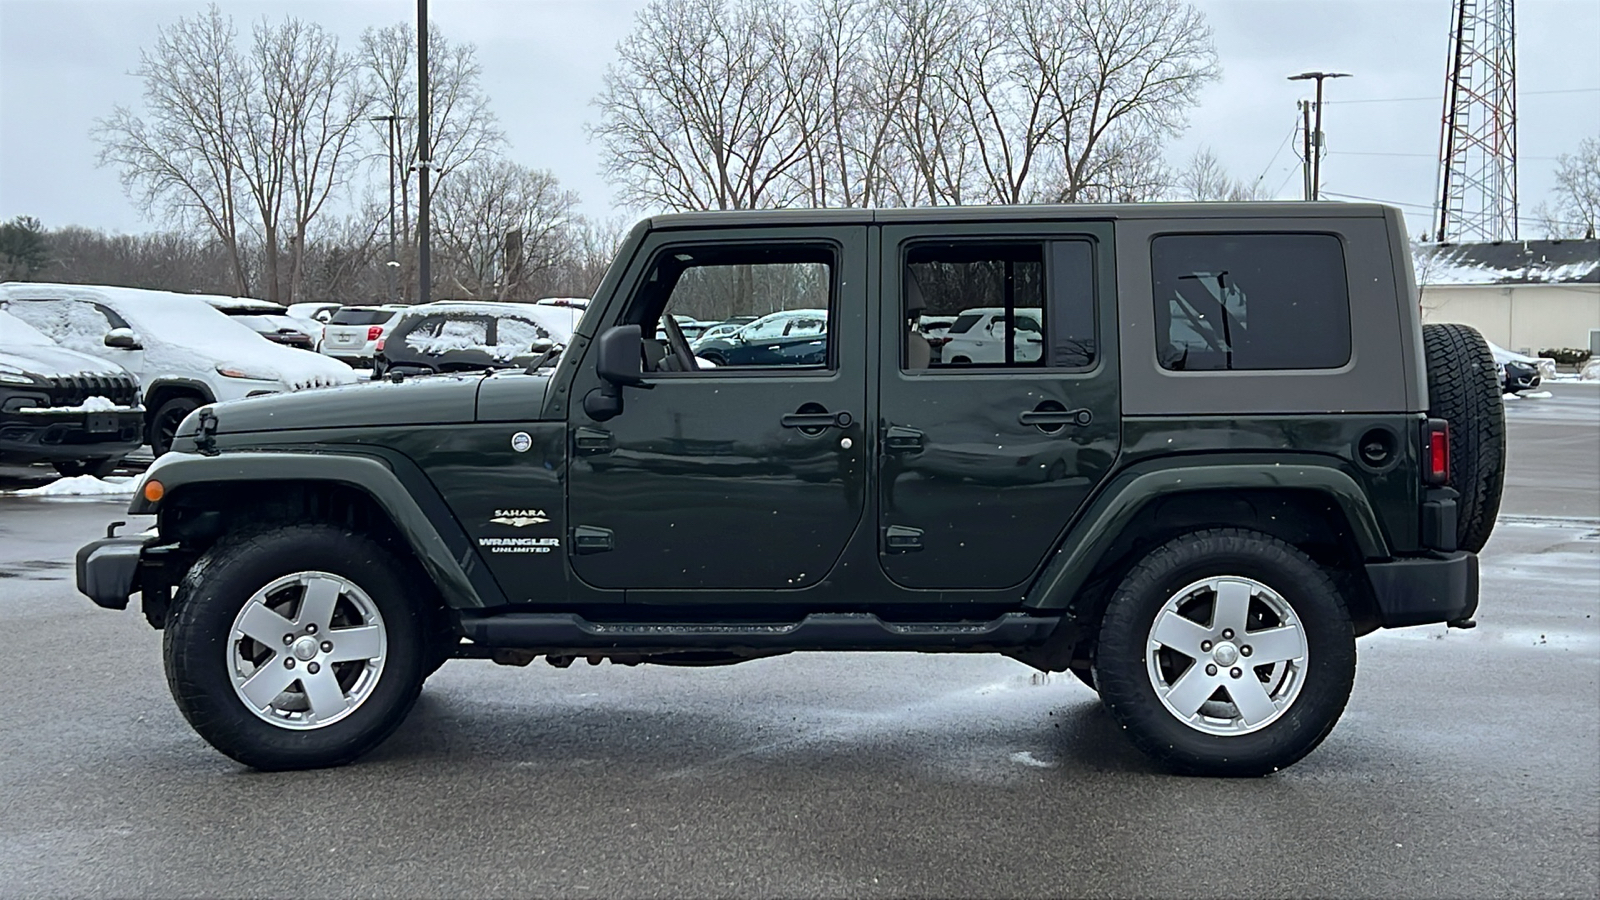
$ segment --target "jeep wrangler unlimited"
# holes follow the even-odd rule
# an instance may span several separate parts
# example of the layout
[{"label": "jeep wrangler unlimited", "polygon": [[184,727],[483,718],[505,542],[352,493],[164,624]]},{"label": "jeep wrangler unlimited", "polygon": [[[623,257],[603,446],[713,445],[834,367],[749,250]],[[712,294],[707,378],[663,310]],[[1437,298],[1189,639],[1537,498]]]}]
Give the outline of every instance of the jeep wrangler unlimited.
[{"label": "jeep wrangler unlimited", "polygon": [[[448,658],[490,658],[499,663],[720,665],[806,650],[993,652],[1088,683],[1136,745],[1175,772],[1262,775],[1299,760],[1329,734],[1351,694],[1359,634],[1431,622],[1470,627],[1478,601],[1477,556],[1497,516],[1505,432],[1493,358],[1482,337],[1464,326],[1423,326],[1399,212],[1379,205],[1293,203],[726,212],[658,216],[632,230],[565,351],[523,370],[422,377],[223,403],[196,410],[142,481],[129,512],[157,516],[149,532],[94,541],[78,552],[78,588],[101,606],[122,609],[137,591],[146,619],[163,632],[166,677],[191,726],[221,752],[261,770],[341,765],[380,743],[408,714],[426,677]],[[674,317],[714,323],[796,310],[776,327],[732,329],[718,367],[697,356]],[[963,352],[949,359],[922,331],[934,321]]]}]

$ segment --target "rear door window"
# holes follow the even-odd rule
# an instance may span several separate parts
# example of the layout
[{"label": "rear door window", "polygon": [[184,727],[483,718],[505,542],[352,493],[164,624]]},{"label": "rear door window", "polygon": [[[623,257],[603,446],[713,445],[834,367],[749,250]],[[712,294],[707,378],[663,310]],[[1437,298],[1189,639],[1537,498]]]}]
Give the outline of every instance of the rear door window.
[{"label": "rear door window", "polygon": [[381,324],[386,322],[396,314],[394,310],[345,308],[340,310],[333,315],[330,324],[341,325],[366,325]]},{"label": "rear door window", "polygon": [[1333,234],[1169,234],[1153,238],[1151,251],[1157,350],[1161,367],[1177,371],[1328,369],[1346,365],[1351,359],[1350,303],[1342,244]]}]

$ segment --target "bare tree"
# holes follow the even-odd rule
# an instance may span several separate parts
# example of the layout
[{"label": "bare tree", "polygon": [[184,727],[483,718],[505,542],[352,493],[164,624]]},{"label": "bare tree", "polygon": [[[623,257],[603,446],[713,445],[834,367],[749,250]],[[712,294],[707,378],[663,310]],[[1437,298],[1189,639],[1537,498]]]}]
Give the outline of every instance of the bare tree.
[{"label": "bare tree", "polygon": [[335,190],[348,181],[360,122],[364,119],[370,100],[358,89],[356,59],[340,49],[337,38],[316,25],[288,17],[276,25],[263,22],[254,27],[248,85],[240,92],[244,110],[236,137],[243,178],[258,213],[251,224],[257,227],[264,260],[265,292],[268,300],[293,303],[302,279],[308,229]]},{"label": "bare tree", "polygon": [[233,261],[235,292],[251,293],[249,258],[252,243],[261,255],[264,293],[270,299],[291,302],[300,282],[306,233],[331,196],[348,179],[350,157],[366,102],[356,85],[354,60],[340,50],[337,39],[319,26],[288,17],[278,24],[258,23],[249,53],[239,52],[235,27],[214,5],[204,13],[160,30],[155,50],[144,53],[137,74],[144,80],[148,122],[123,106],[95,125],[103,163],[117,166],[130,195],[148,212],[165,210],[187,225],[201,225],[213,231]]},{"label": "bare tree", "polygon": [[217,237],[230,261],[234,293],[249,294],[251,284],[240,242],[243,197],[241,168],[235,140],[242,128],[243,107],[239,100],[248,66],[236,48],[236,30],[214,4],[204,13],[159,29],[155,48],[141,52],[141,62],[135,74],[143,80],[147,119],[120,105],[108,117],[97,121],[92,133],[100,145],[99,163],[116,167],[130,198],[148,215],[164,215],[185,225],[208,228]]},{"label": "bare tree", "polygon": [[[429,24],[429,72],[430,86],[429,159],[433,187],[443,192],[456,169],[498,157],[506,141],[479,83],[481,73],[474,44],[450,42],[436,26]],[[417,102],[416,31],[410,23],[366,30],[361,37],[361,54],[367,92],[372,96],[371,116],[396,116],[393,155],[397,168],[399,238],[406,250],[400,254],[402,295],[409,298],[414,282],[414,254],[409,251],[416,240],[411,201],[418,157],[416,117]],[[375,122],[376,149],[370,159],[388,165],[390,157],[388,122]],[[385,200],[384,219],[390,214]]]},{"label": "bare tree", "polygon": [[[602,143],[603,167],[625,203],[645,208],[686,209],[745,209],[779,205],[790,199],[790,172],[804,156],[805,143],[793,135],[797,96],[784,89],[783,61],[778,48],[793,45],[789,8],[776,0],[655,0],[638,13],[635,29],[617,48],[617,61],[608,67],[603,88],[595,103],[602,116],[590,134]],[[809,77],[790,72],[789,79],[809,83]]]},{"label": "bare tree", "polygon": [[1561,154],[1558,158],[1555,176],[1556,186],[1549,201],[1539,203],[1534,212],[1549,238],[1595,238],[1597,222],[1600,218],[1600,138],[1591,137],[1581,140],[1575,154]]},{"label": "bare tree", "polygon": [[1232,178],[1209,147],[1201,147],[1195,151],[1183,169],[1175,175],[1175,199],[1198,201],[1243,201],[1264,199],[1265,193],[1259,182],[1247,182]]},{"label": "bare tree", "polygon": [[562,189],[552,173],[531,169],[505,160],[484,161],[458,169],[447,190],[440,192],[434,214],[440,264],[445,290],[478,299],[536,299],[528,294],[528,282],[538,280],[558,264],[564,247],[563,232],[571,224],[577,197]]},{"label": "bare tree", "polygon": [[1066,62],[1051,73],[1049,93],[1056,122],[1052,144],[1058,156],[1053,198],[1062,202],[1136,198],[1159,183],[1160,166],[1142,155],[1158,150],[1163,139],[1181,131],[1200,88],[1217,74],[1210,32],[1198,10],[1180,0],[1023,0],[1033,11],[1032,34],[1055,34],[1071,50],[1056,58]]}]

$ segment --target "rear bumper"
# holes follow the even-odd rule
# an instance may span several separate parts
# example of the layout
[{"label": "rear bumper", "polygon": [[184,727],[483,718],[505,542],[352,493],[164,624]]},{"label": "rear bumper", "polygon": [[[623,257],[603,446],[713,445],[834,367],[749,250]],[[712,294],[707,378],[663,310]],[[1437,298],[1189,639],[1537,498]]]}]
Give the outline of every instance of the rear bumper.
[{"label": "rear bumper", "polygon": [[139,589],[138,578],[142,552],[146,544],[156,539],[153,534],[102,538],[79,548],[76,557],[76,581],[78,590],[102,608],[121,610],[126,609],[130,595]]},{"label": "rear bumper", "polygon": [[1453,622],[1470,618],[1476,611],[1479,599],[1479,562],[1476,554],[1464,550],[1421,558],[1402,559],[1366,565],[1379,610],[1382,626],[1392,628],[1434,623]]}]

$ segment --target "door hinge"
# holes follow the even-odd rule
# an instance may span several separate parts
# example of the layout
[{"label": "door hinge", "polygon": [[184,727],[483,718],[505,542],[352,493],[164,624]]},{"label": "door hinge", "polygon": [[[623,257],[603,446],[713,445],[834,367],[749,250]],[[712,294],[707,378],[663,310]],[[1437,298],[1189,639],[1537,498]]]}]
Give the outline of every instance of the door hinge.
[{"label": "door hinge", "polygon": [[885,548],[887,553],[901,553],[922,551],[923,547],[922,537],[924,533],[922,529],[907,526],[891,525],[886,528],[885,535]]},{"label": "door hinge", "polygon": [[891,426],[885,431],[884,446],[886,450],[894,452],[920,452],[923,448],[924,434],[916,429],[903,426]]},{"label": "door hinge", "polygon": [[577,427],[574,436],[574,444],[576,452],[580,455],[590,455],[610,452],[613,448],[611,432],[587,427]]},{"label": "door hinge", "polygon": [[594,526],[580,525],[573,528],[573,546],[576,553],[583,554],[606,552],[614,549],[614,535],[612,530]]}]

